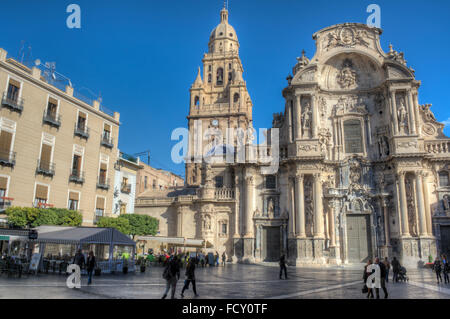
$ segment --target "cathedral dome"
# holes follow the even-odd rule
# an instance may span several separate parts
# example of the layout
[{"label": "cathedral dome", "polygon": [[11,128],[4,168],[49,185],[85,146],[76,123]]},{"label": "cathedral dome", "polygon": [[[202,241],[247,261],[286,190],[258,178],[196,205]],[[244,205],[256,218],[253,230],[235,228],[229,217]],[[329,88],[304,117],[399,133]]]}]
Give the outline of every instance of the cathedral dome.
[{"label": "cathedral dome", "polygon": [[220,11],[221,20],[220,24],[211,32],[209,43],[209,51],[213,53],[218,52],[231,51],[238,50],[239,46],[238,38],[235,30],[228,22],[228,11],[225,7]]}]

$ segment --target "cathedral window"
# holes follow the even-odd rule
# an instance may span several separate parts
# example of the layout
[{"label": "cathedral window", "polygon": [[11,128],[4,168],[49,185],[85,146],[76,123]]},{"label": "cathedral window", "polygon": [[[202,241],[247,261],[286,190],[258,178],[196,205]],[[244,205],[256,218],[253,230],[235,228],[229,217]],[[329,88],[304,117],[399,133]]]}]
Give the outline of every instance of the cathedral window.
[{"label": "cathedral window", "polygon": [[195,96],[194,103],[197,108],[199,105],[199,97],[197,96]]},{"label": "cathedral window", "polygon": [[362,137],[361,130],[361,124],[359,120],[348,120],[344,122],[344,129],[345,151],[347,153],[363,153]]},{"label": "cathedral window", "polygon": [[218,85],[223,85],[223,70],[224,69],[220,68],[217,70],[217,74],[216,83]]},{"label": "cathedral window", "polygon": [[441,187],[445,187],[449,186],[449,175],[447,171],[443,171],[439,172],[439,186]]},{"label": "cathedral window", "polygon": [[210,72],[208,75],[208,83],[211,83],[212,79],[211,80],[212,77]]},{"label": "cathedral window", "polygon": [[208,67],[208,71],[211,72],[212,71],[212,67],[210,64]]},{"label": "cathedral window", "polygon": [[232,64],[230,62],[228,65],[228,69],[231,70],[232,66]]},{"label": "cathedral window", "polygon": [[228,75],[228,82],[231,82],[232,80],[232,72],[229,72]]},{"label": "cathedral window", "polygon": [[276,176],[274,175],[267,175],[265,179],[265,188],[268,189],[276,189]]},{"label": "cathedral window", "polygon": [[235,103],[239,102],[239,99],[240,97],[238,93],[235,93],[233,97],[233,102]]}]

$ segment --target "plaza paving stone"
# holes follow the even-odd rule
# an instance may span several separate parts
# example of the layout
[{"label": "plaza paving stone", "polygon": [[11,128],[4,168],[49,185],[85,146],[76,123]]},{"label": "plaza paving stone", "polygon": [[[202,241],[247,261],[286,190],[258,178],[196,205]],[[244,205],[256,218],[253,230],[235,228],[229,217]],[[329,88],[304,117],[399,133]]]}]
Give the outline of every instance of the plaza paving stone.
[{"label": "plaza paving stone", "polygon": [[[197,288],[200,298],[209,299],[258,298],[293,299],[303,298],[310,299],[366,299],[361,292],[362,284],[362,266],[315,268],[288,268],[288,280],[278,278],[279,272],[277,265],[252,265],[228,264],[224,267],[196,268]],[[83,275],[81,289],[71,289],[66,287],[66,275],[50,274],[31,275],[26,278],[8,278],[4,275],[0,277],[0,298],[63,299],[129,298],[134,299],[160,299],[165,289],[165,282],[162,278],[163,267],[150,267],[145,273],[106,275],[94,277],[92,286],[87,286],[87,278]],[[414,269],[408,271],[410,283],[387,283],[390,299],[450,299],[450,285],[441,284],[437,285],[434,273],[428,269]],[[184,280],[184,270],[182,270],[182,278],[178,281],[176,298],[180,298],[180,294]],[[185,299],[193,299],[193,293],[191,288],[185,292]],[[384,293],[380,290],[380,297],[384,298]]]}]

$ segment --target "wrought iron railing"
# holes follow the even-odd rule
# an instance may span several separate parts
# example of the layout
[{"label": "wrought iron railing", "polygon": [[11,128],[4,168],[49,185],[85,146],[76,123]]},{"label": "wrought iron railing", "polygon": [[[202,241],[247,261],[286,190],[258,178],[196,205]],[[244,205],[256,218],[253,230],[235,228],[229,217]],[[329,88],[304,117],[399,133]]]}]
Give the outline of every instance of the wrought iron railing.
[{"label": "wrought iron railing", "polygon": [[97,188],[108,190],[110,186],[110,183],[109,178],[106,178],[102,176],[99,176],[97,182]]},{"label": "wrought iron railing", "polygon": [[15,152],[0,150],[0,165],[9,166],[14,166],[16,162],[16,152]]},{"label": "wrought iron railing", "polygon": [[38,160],[37,163],[37,168],[36,172],[39,174],[42,174],[48,176],[53,176],[55,173],[55,163],[50,162],[46,161]]},{"label": "wrought iron railing", "polygon": [[108,134],[103,133],[102,135],[101,133],[101,145],[106,147],[109,148],[113,148],[114,146],[114,141],[112,137]]},{"label": "wrought iron railing", "polygon": [[85,126],[77,125],[79,124],[75,123],[74,134],[74,135],[87,139],[89,138],[89,134],[90,130],[89,127]]},{"label": "wrought iron railing", "polygon": [[43,119],[44,123],[46,123],[56,127],[60,127],[61,123],[61,115],[51,112],[47,111],[44,111]]},{"label": "wrought iron railing", "polygon": [[131,184],[121,184],[121,192],[124,193],[128,194],[131,193]]},{"label": "wrought iron railing", "polygon": [[86,174],[82,171],[74,169],[70,170],[69,181],[77,183],[84,183],[85,179],[84,175]]},{"label": "wrought iron railing", "polygon": [[7,92],[4,92],[3,94],[2,101],[2,105],[8,107],[13,110],[18,112],[22,112],[23,110],[24,99],[23,98],[15,97],[8,95]]}]

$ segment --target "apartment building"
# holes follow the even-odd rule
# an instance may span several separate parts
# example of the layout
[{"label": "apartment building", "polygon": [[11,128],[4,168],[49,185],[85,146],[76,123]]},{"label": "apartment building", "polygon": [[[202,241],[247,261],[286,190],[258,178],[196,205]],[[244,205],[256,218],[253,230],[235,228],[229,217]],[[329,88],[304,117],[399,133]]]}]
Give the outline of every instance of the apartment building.
[{"label": "apartment building", "polygon": [[142,165],[142,169],[139,170],[137,176],[137,190],[136,197],[147,191],[151,191],[164,190],[170,188],[184,186],[184,179],[181,177],[171,172],[160,169],[154,168],[140,161],[140,165]]},{"label": "apartment building", "polygon": [[89,102],[80,98],[71,85],[60,87],[50,84],[42,69],[36,66],[26,66],[7,56],[7,52],[0,48],[0,91],[1,97],[0,120],[0,198],[3,209],[9,206],[24,206],[68,208],[82,212],[84,225],[93,225],[97,217],[112,215],[113,197],[114,165],[117,160],[118,152],[119,120],[121,114],[105,110],[98,101]]},{"label": "apartment building", "polygon": [[143,167],[143,166],[139,159],[131,155],[121,152],[120,151],[115,167],[114,192],[113,214],[118,215],[134,213],[134,208],[136,192],[136,186],[137,174]]}]

